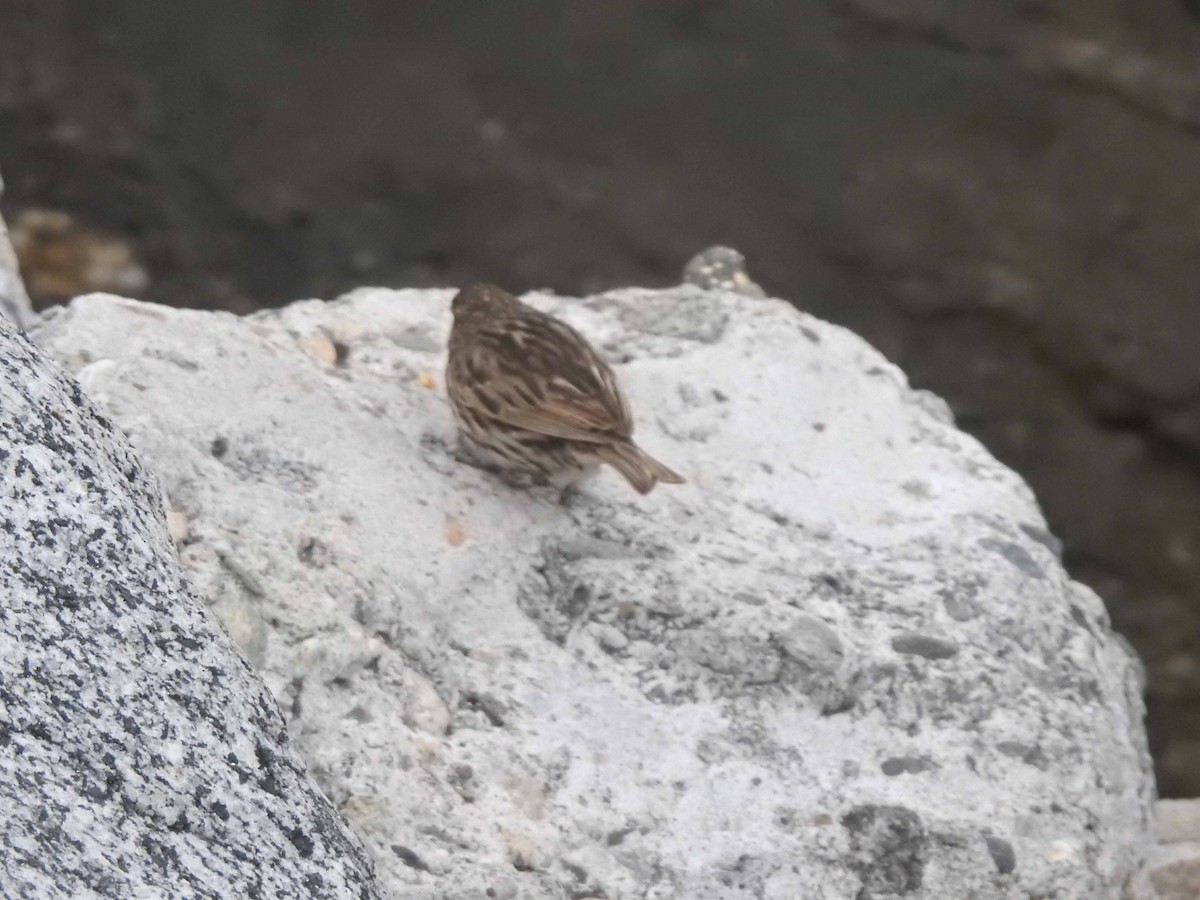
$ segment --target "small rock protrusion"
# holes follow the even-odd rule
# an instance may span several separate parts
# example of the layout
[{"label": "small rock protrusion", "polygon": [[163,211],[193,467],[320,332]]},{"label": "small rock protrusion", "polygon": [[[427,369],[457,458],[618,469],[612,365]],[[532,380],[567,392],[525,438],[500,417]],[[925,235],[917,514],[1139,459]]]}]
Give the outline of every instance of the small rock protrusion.
[{"label": "small rock protrusion", "polygon": [[683,282],[706,290],[722,290],[759,298],[766,297],[765,291],[750,278],[746,271],[746,261],[743,254],[731,248],[720,246],[713,246],[694,256],[685,266],[683,272]]},{"label": "small rock protrusion", "polygon": [[301,348],[313,359],[327,366],[332,366],[336,364],[338,356],[337,349],[332,339],[326,334],[319,332],[308,336],[300,342]]}]

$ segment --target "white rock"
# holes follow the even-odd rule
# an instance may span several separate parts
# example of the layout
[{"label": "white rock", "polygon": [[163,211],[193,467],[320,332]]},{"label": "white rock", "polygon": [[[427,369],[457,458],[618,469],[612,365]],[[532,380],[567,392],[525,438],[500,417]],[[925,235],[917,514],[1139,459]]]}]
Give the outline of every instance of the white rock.
[{"label": "white rock", "polygon": [[[117,361],[102,385],[106,408],[161,476],[171,507],[187,513],[190,531],[181,555],[199,589],[230,622],[290,717],[292,731],[326,791],[364,837],[396,896],[430,898],[605,896],[609,898],[1116,897],[1147,851],[1153,787],[1141,718],[1140,669],[1094,594],[1067,578],[1030,491],[859,338],[774,301],[684,287],[666,292],[626,290],[582,302],[543,296],[532,301],[570,320],[607,352],[631,396],[641,444],[691,480],[640,499],[611,473],[591,481],[563,508],[552,491],[518,491],[455,458],[453,426],[440,385],[450,292],[362,290],[334,303],[307,302],[244,319],[87,296],[47,320],[37,337],[69,367],[89,358]],[[334,364],[305,343],[318,333],[342,343]]]}]

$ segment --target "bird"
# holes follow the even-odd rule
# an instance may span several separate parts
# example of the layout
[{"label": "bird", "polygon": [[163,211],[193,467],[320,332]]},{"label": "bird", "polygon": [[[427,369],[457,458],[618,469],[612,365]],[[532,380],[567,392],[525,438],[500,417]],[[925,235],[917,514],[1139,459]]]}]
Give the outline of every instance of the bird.
[{"label": "bird", "polygon": [[611,368],[580,333],[565,323],[530,306],[497,286],[480,283],[463,287],[452,300],[453,323],[449,337],[446,388],[459,428],[476,454],[509,472],[526,473],[545,480],[564,479],[569,483],[604,464],[612,465],[639,494],[648,494],[658,483],[685,484],[686,479],[642,450],[632,440],[633,422],[630,409]]}]

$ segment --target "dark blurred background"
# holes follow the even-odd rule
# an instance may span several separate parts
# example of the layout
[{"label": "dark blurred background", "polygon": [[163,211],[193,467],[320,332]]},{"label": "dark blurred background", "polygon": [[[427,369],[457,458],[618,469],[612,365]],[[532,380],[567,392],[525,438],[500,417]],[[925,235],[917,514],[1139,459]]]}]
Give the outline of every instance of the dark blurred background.
[{"label": "dark blurred background", "polygon": [[449,285],[483,277],[519,290],[543,286],[574,294],[620,285],[668,285],[694,251],[722,242],[748,254],[751,275],[770,292],[861,333],[955,408],[959,421],[1031,482],[1065,547],[1070,571],[1097,589],[1148,665],[1151,739],[1164,795],[1200,795],[1200,56],[1200,3],[1183,0],[536,0],[407,2],[371,0],[1,0],[0,5],[0,168],[8,183],[2,203],[32,292],[41,304],[100,287],[168,303],[242,311],[366,285]]}]

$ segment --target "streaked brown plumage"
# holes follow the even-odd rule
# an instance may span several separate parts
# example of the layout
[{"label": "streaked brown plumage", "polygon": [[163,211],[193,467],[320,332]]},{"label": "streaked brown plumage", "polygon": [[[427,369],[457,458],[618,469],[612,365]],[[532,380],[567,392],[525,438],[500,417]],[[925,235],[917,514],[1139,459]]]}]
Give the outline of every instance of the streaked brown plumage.
[{"label": "streaked brown plumage", "polygon": [[614,466],[639,493],[646,494],[659,482],[681,484],[685,479],[641,450],[631,439],[633,424],[628,406],[612,371],[581,334],[569,326],[530,307],[496,286],[477,284],[461,289],[452,302],[454,321],[450,338],[446,381],[452,409],[465,437],[505,468],[549,476],[568,474],[606,463]]}]

